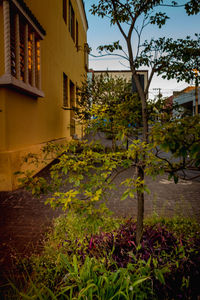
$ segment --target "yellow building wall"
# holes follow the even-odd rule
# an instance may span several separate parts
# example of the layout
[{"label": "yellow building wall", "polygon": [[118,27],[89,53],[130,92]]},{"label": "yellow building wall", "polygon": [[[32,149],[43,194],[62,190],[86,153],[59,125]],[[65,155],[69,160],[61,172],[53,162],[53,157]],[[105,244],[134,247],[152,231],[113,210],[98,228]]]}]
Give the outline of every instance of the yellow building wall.
[{"label": "yellow building wall", "polygon": [[0,89],[0,151],[1,151],[5,150],[6,146],[5,141],[5,91],[4,89]]},{"label": "yellow building wall", "polygon": [[[62,1],[48,0],[25,0],[25,2],[47,33],[41,43],[41,50],[42,90],[45,94],[45,98],[35,98],[18,91],[7,88],[0,87],[0,105],[5,105],[3,112],[0,112],[0,138],[2,137],[0,144],[0,190],[10,190],[16,188],[17,184],[15,176],[12,173],[21,169],[21,157],[30,152],[34,152],[39,153],[41,148],[46,142],[55,141],[59,142],[71,139],[69,126],[70,122],[70,111],[62,109],[63,103],[63,71],[76,86],[80,86],[83,78],[86,74],[84,63],[84,45],[87,41],[86,37],[86,33],[83,28],[81,17],[79,13],[76,1],[71,0],[75,13],[75,17],[78,21],[79,25],[79,43],[81,50],[77,51],[75,44],[63,19],[62,5]],[[75,133],[81,135],[81,130],[77,128]],[[2,18],[0,18],[0,30],[2,30]],[[2,43],[0,49],[2,50]],[[0,56],[0,62],[2,61]]]},{"label": "yellow building wall", "polygon": [[10,179],[12,176],[10,168],[9,155],[8,156],[6,152],[5,154],[6,144],[6,125],[5,118],[6,114],[5,107],[5,100],[6,90],[2,88],[1,90],[0,88],[0,187],[5,187],[10,186],[11,189],[10,180]]}]

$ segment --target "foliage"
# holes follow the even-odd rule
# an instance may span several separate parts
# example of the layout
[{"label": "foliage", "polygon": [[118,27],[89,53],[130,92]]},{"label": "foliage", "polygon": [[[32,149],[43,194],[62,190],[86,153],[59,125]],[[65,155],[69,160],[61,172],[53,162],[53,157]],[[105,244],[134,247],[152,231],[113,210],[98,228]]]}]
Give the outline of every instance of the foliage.
[{"label": "foliage", "polygon": [[[105,234],[103,233],[92,237],[86,249],[86,253],[92,256],[99,257],[106,257],[106,263],[108,263],[108,268],[114,269],[121,267],[127,267],[127,265],[136,263],[138,268],[140,268],[140,262],[145,262],[145,266],[149,266],[150,269],[149,274],[153,273],[153,281],[154,291],[158,298],[163,297],[163,294],[168,296],[170,300],[173,297],[178,300],[179,294],[189,300],[193,292],[200,277],[200,273],[196,272],[196,268],[199,263],[199,251],[200,241],[198,237],[194,237],[189,239],[182,235],[177,238],[162,225],[162,227],[159,223],[153,226],[145,226],[143,236],[139,247],[136,246],[136,223],[131,220],[129,220],[114,232]],[[187,286],[184,285],[185,275],[187,273]],[[110,265],[112,260],[115,262]],[[177,283],[180,288],[177,288]],[[191,283],[189,278],[193,281]]]},{"label": "foliage", "polygon": [[[148,129],[148,106],[147,101],[148,89],[155,72],[162,74],[168,78],[180,76],[177,78],[189,80],[195,76],[192,72],[193,66],[197,67],[197,58],[199,54],[199,34],[196,35],[196,41],[189,38],[176,40],[164,39],[152,40],[141,45],[141,35],[144,28],[149,24],[156,24],[160,28],[167,22],[168,16],[162,11],[163,7],[168,6],[175,8],[184,7],[188,15],[199,13],[200,9],[199,1],[193,0],[182,2],[155,0],[148,1],[128,0],[100,0],[91,6],[91,13],[102,17],[109,17],[111,25],[116,25],[125,41],[128,49],[124,50],[118,41],[108,45],[99,46],[100,54],[107,55],[113,54],[117,49],[117,55],[124,58],[128,61],[137,89],[139,98],[131,95],[127,85],[120,79],[116,79],[117,85],[113,79],[102,78],[91,86],[85,86],[85,90],[79,104],[80,108],[77,112],[81,119],[89,120],[89,126],[94,129],[109,130],[123,140],[130,136],[130,131],[142,121],[143,141],[134,141],[127,151],[113,147],[114,152],[107,152],[99,147],[98,152],[93,146],[89,146],[84,143],[70,144],[61,153],[58,163],[52,166],[51,173],[52,180],[50,186],[42,179],[33,178],[30,174],[25,180],[31,187],[34,193],[46,192],[53,189],[58,190],[61,185],[67,183],[73,186],[66,192],[57,192],[49,201],[52,207],[62,206],[64,210],[73,209],[86,217],[95,230],[95,219],[106,212],[106,207],[98,202],[105,198],[105,192],[112,188],[113,179],[124,170],[134,166],[136,171],[124,184],[128,187],[123,196],[124,200],[129,196],[133,198],[137,193],[138,207],[137,245],[141,240],[144,212],[144,192],[148,192],[145,182],[145,174],[155,176],[166,171],[178,182],[178,171],[185,169],[191,161],[198,167],[200,163],[198,159],[199,149],[199,133],[198,118],[194,119],[193,125],[197,130],[196,134],[191,133],[189,120],[183,121],[185,127],[182,131],[178,121],[171,122],[170,117],[161,116],[161,120],[150,133]],[[151,67],[150,75],[144,91],[142,88],[136,70],[141,64]],[[139,42],[134,53],[132,36],[135,31]],[[161,147],[171,155],[170,160],[160,154]],[[140,30],[137,26],[140,18],[143,19]],[[183,133],[187,134],[186,138],[187,142],[183,142]],[[183,72],[186,64],[188,68],[187,72]],[[182,159],[173,161],[180,155]],[[186,159],[189,153],[191,160]],[[163,126],[163,121],[167,121],[167,124]],[[150,136],[151,144],[147,144]]]},{"label": "foliage", "polygon": [[[93,4],[90,10],[92,14],[103,18],[108,16],[111,25],[115,25],[119,30],[121,37],[125,40],[126,48],[123,48],[120,44],[120,40],[107,45],[102,45],[98,47],[99,55],[116,55],[124,59],[128,62],[134,78],[143,107],[143,114],[145,114],[145,96],[147,95],[149,86],[153,77],[156,72],[166,78],[175,78],[188,81],[195,76],[191,69],[198,68],[199,46],[199,34],[196,35],[196,40],[193,40],[189,37],[177,40],[161,38],[157,40],[152,39],[143,43],[141,38],[144,28],[150,24],[154,24],[161,28],[170,17],[164,11],[165,7],[169,7],[176,9],[184,8],[188,16],[200,13],[200,4],[198,0],[182,1],[166,1],[156,0],[146,1],[130,0],[126,1],[112,0],[106,1],[100,0]],[[147,84],[144,94],[137,76],[136,69],[140,66],[147,66],[151,69]],[[188,67],[184,69],[184,63]]]},{"label": "foliage", "polygon": [[80,119],[85,126],[86,130],[94,132],[101,131],[111,135],[115,140],[118,132],[125,132],[127,136],[137,134],[138,127],[141,126],[141,113],[142,115],[141,104],[137,95],[132,93],[132,87],[131,83],[120,77],[114,78],[108,74],[104,75],[95,75],[92,80],[84,81],[80,90],[80,96],[76,110],[77,117]]},{"label": "foliage", "polygon": [[[84,230],[84,219],[77,215],[72,214],[60,217],[56,220],[54,230],[47,240],[43,255],[33,257],[25,263],[29,273],[29,283],[24,291],[19,291],[21,299],[32,299],[36,297],[43,299],[139,299],[194,299],[199,292],[198,281],[200,276],[199,237],[199,225],[193,220],[181,219],[177,217],[173,219],[149,219],[145,226],[143,240],[138,248],[135,244],[135,234],[136,224],[132,219],[124,221],[125,220],[104,219],[98,234],[88,233],[84,236],[87,231],[87,222]],[[184,227],[184,233],[179,230]]]},{"label": "foliage", "polygon": [[[109,201],[109,190],[118,188],[114,183],[115,178],[128,169],[137,170],[137,168],[143,168],[144,174],[154,177],[168,171],[169,179],[173,178],[176,184],[180,176],[187,178],[187,174],[185,170],[189,165],[200,167],[199,152],[200,121],[198,116],[179,119],[170,119],[162,116],[162,120],[165,118],[165,122],[158,122],[152,128],[149,136],[151,143],[146,143],[139,140],[132,140],[128,150],[123,147],[115,149],[114,153],[97,143],[89,144],[87,142],[73,141],[65,146],[56,163],[50,167],[51,180],[38,177],[29,176],[24,180],[35,194],[49,190],[56,191],[46,200],[53,208],[60,207],[67,211],[74,211],[84,217],[94,234],[101,220],[101,216],[109,214],[105,201]],[[144,178],[137,176],[136,171],[133,171],[131,176],[120,183],[126,187],[121,199],[125,200],[127,197],[134,198],[137,193],[143,194],[151,192],[147,188]],[[64,192],[61,190],[65,186]],[[123,131],[121,137],[123,140]]]},{"label": "foliage", "polygon": [[[59,158],[57,162],[51,166],[50,172],[52,180],[42,178],[41,182],[39,177],[33,190],[35,194],[42,189],[45,184],[45,190],[55,189],[60,190],[54,193],[47,201],[54,208],[61,206],[65,210],[74,210],[83,216],[95,226],[97,219],[103,214],[108,212],[102,200],[109,200],[109,193],[110,189],[116,188],[114,184],[114,180],[119,174],[132,167],[145,164],[147,172],[153,176],[163,172],[163,164],[162,160],[156,158],[152,146],[138,140],[134,140],[127,151],[124,148],[118,149],[115,152],[109,151],[97,144],[89,144],[86,142],[74,141],[66,146],[64,152]],[[120,184],[128,187],[123,196],[123,200],[129,196],[133,199],[135,191],[149,192],[143,179],[135,177],[134,171],[132,176]],[[33,188],[33,177],[28,177],[24,180]],[[68,191],[62,192],[62,186],[68,186]],[[42,182],[42,186],[39,184]]]},{"label": "foliage", "polygon": [[[116,26],[125,42],[125,49],[121,46],[119,41],[105,45],[98,46],[99,56],[112,55],[116,55],[128,62],[129,67],[136,85],[142,108],[142,124],[143,142],[144,140],[147,144],[149,140],[148,119],[149,121],[147,100],[148,90],[153,77],[155,73],[161,75],[165,78],[176,78],[179,80],[185,80],[188,82],[194,78],[194,67],[198,72],[199,48],[199,35],[196,33],[196,40],[193,40],[189,37],[175,41],[171,39],[161,38],[157,40],[152,39],[149,41],[145,41],[142,46],[141,38],[144,28],[149,24],[154,24],[161,28],[170,17],[164,12],[163,7],[171,7],[174,9],[183,7],[188,15],[198,14],[200,11],[200,2],[195,0],[185,1],[171,1],[155,0],[147,1],[129,0],[125,1],[121,0],[100,0],[93,4],[90,10],[92,14],[103,18],[108,16],[111,25]],[[144,193],[140,188],[137,192],[138,207],[137,212],[137,244],[141,240],[144,214]],[[142,66],[148,66],[150,69],[150,75],[143,90],[137,74],[137,69]],[[146,170],[145,159],[145,153],[143,153],[141,164],[137,163],[137,177],[141,182],[140,186],[143,190],[144,178],[145,173],[153,168]],[[160,158],[165,161],[164,168],[169,167],[170,176],[174,176],[175,183],[177,180],[177,168],[182,169],[185,164],[185,159],[182,166],[171,163],[168,159]],[[196,76],[196,84],[198,83],[197,74]],[[165,139],[162,135],[160,139]],[[136,32],[136,37],[133,36]]]},{"label": "foliage", "polygon": [[163,157],[164,160],[167,160],[168,164],[168,171],[170,178],[174,177],[175,182],[178,182],[178,171],[182,171],[182,177],[187,178],[185,171],[189,166],[200,167],[200,161],[199,157],[200,151],[200,116],[195,116],[193,117],[187,117],[179,119],[176,119],[172,121],[166,122],[164,124],[158,123],[153,127],[152,132],[152,136],[156,151],[156,156],[161,157],[160,150],[162,150],[169,154],[169,159]]},{"label": "foliage", "polygon": [[[93,218],[94,223],[97,216],[106,211],[106,209],[100,201],[105,200],[111,188],[116,188],[113,183],[114,179],[124,171],[132,167],[144,167],[145,174],[153,176],[167,172],[177,182],[179,176],[187,176],[184,173],[180,174],[180,171],[184,171],[188,166],[200,166],[199,154],[200,152],[199,144],[200,128],[200,116],[170,119],[167,115],[164,122],[158,122],[151,128],[150,139],[151,143],[147,144],[139,140],[132,140],[128,150],[122,147],[117,148],[115,152],[110,151],[98,143],[88,144],[87,141],[73,141],[67,144],[63,149],[63,153],[58,159],[56,163],[51,166],[50,171],[52,180],[50,183],[43,178],[38,178],[34,188],[34,192],[51,189],[58,191],[47,201],[54,208],[62,206],[64,210],[73,209],[86,217]],[[126,199],[129,196],[134,197],[134,193],[139,190],[144,192],[148,191],[142,178],[137,178],[134,171],[131,177],[121,183],[127,187],[122,199]],[[26,180],[32,188],[35,178],[27,176]],[[58,189],[64,185],[69,187],[68,191],[63,192]],[[163,111],[161,114],[163,119]]]},{"label": "foliage", "polygon": [[152,39],[149,41],[146,40],[141,46],[141,51],[137,58],[135,63],[137,67],[144,66],[150,67],[153,66],[154,71],[155,71],[165,79],[173,79],[175,78],[178,82],[183,80],[189,83],[195,78],[198,82],[200,76],[199,72],[200,54],[200,35],[196,33],[193,40],[189,35],[184,39],[179,39],[175,40],[171,38],[166,38],[164,37],[157,40]]}]

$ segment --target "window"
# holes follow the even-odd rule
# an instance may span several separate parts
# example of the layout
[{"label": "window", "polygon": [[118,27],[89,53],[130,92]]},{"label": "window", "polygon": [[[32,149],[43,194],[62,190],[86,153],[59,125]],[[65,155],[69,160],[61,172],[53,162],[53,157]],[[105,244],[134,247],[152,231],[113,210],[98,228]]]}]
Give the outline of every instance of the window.
[{"label": "window", "polygon": [[89,66],[88,57],[89,51],[89,47],[87,43],[85,43],[84,46],[84,61],[86,70],[88,71]]},{"label": "window", "polygon": [[69,31],[71,35],[71,36],[75,42],[75,16],[74,11],[70,0],[69,2],[69,21],[68,25],[69,27]]},{"label": "window", "polygon": [[63,0],[63,18],[66,24],[67,24],[67,0]]},{"label": "window", "polygon": [[[141,86],[144,92],[144,75],[142,74],[137,74],[138,76],[139,81]],[[137,93],[138,92],[135,81],[132,75],[132,93]]]},{"label": "window", "polygon": [[73,136],[74,136],[75,132],[75,115],[74,111],[75,105],[75,87],[74,83],[70,80],[70,135]]},{"label": "window", "polygon": [[74,109],[75,105],[75,87],[74,83],[70,80],[70,108],[73,109]]},{"label": "window", "polygon": [[63,105],[64,107],[68,107],[68,78],[66,74],[64,72],[63,75]]},{"label": "window", "polygon": [[5,74],[0,77],[0,84],[5,84],[13,86],[25,91],[35,96],[45,96],[41,90],[41,56],[40,43],[45,34],[44,30],[26,6],[21,7],[17,1],[3,1],[4,26],[5,64]]},{"label": "window", "polygon": [[79,33],[78,22],[76,19],[76,44],[77,52],[79,50],[78,45],[79,47]]}]

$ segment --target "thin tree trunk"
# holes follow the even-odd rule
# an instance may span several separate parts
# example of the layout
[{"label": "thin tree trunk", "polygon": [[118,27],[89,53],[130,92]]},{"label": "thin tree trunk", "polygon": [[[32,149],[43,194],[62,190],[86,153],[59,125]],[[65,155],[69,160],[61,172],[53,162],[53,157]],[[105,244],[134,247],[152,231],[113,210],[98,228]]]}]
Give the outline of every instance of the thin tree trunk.
[{"label": "thin tree trunk", "polygon": [[113,131],[113,123],[111,118],[111,127],[112,141],[112,149],[114,153],[116,150],[116,144],[115,135]]},{"label": "thin tree trunk", "polygon": [[[137,191],[137,220],[136,237],[136,244],[139,245],[142,237],[143,232],[143,228],[144,210],[144,192]],[[137,169],[137,178],[140,178],[140,180],[144,180],[144,171],[142,167],[140,166],[138,166]]]},{"label": "thin tree trunk", "polygon": [[142,111],[143,129],[143,140],[148,143],[148,120],[147,103],[146,94],[144,90],[143,90],[138,77],[134,63],[134,61],[131,43],[131,36],[126,39],[129,57],[129,61],[130,67],[132,74],[134,80],[138,91],[138,94],[140,98],[142,106]]},{"label": "thin tree trunk", "polygon": [[[129,36],[126,39],[129,56],[129,60],[130,66],[132,73],[138,92],[141,101],[142,107],[143,132],[143,141],[147,143],[148,143],[148,119],[147,104],[146,95],[142,88],[142,87],[139,81],[139,78],[136,71],[131,44],[131,31]],[[144,192],[137,191],[137,201],[138,205],[137,210],[137,216],[136,237],[136,244],[139,245],[140,243],[143,231],[144,209]],[[141,165],[137,166],[137,178],[140,178],[140,180],[144,180],[144,172],[145,166],[141,167]],[[144,155],[143,160],[144,161],[145,160],[145,156]]]},{"label": "thin tree trunk", "polygon": [[129,141],[127,137],[126,142],[126,150],[130,149],[129,148]]},{"label": "thin tree trunk", "polygon": [[112,149],[114,153],[116,150],[116,142],[114,134],[112,134]]},{"label": "thin tree trunk", "polygon": [[143,91],[137,75],[135,70],[133,70],[132,73],[133,73],[133,77],[135,81],[137,89],[138,89],[138,93],[141,101],[142,107],[142,112],[143,130],[143,140],[148,143],[148,119],[147,104],[146,97],[144,91]]}]

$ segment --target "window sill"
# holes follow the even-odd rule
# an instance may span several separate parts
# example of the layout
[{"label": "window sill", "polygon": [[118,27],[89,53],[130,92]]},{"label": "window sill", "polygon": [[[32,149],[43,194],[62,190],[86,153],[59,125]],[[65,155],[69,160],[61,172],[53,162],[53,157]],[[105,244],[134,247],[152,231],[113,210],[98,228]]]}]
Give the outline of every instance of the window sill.
[{"label": "window sill", "polygon": [[43,97],[45,96],[43,92],[37,88],[32,86],[29,84],[27,84],[24,82],[15,78],[15,77],[9,74],[4,74],[4,75],[0,77],[0,87],[3,86],[15,89],[21,92],[25,93],[34,97]]},{"label": "window sill", "polygon": [[65,110],[72,110],[74,109],[66,106],[62,106],[62,109]]}]

